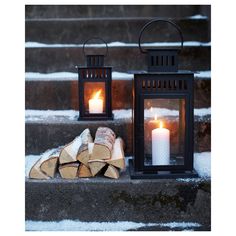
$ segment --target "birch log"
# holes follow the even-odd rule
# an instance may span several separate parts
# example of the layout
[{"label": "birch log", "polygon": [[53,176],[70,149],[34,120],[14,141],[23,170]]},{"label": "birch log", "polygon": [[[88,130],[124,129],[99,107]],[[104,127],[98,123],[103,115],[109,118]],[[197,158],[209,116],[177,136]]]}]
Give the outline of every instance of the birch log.
[{"label": "birch log", "polygon": [[80,164],[78,172],[78,177],[83,178],[93,177],[92,176],[92,172],[91,174],[90,168],[89,168],[85,165],[84,164]]},{"label": "birch log", "polygon": [[62,178],[67,179],[74,179],[78,177],[78,173],[79,163],[77,162],[73,162],[75,163],[70,163],[64,164],[59,166],[59,171]]},{"label": "birch log", "polygon": [[111,159],[105,160],[106,162],[107,163],[116,167],[120,169],[124,169],[125,168],[125,164],[124,147],[124,143],[122,139],[123,138],[117,137],[113,146],[112,154]]},{"label": "birch log", "polygon": [[89,160],[88,162],[90,170],[93,176],[97,175],[102,169],[106,164],[107,163],[103,160],[99,160],[99,159],[97,160]]},{"label": "birch log", "polygon": [[92,138],[89,129],[86,129],[70,143],[63,148],[60,154],[59,159],[60,164],[68,163],[77,161],[77,155],[81,146],[82,146],[89,143],[90,142],[92,142]]},{"label": "birch log", "polygon": [[89,143],[81,146],[78,152],[77,156],[77,160],[84,164],[85,166],[89,167],[88,162],[92,153],[93,148],[94,144],[95,143],[90,142]]},{"label": "birch log", "polygon": [[98,160],[98,159],[102,160],[109,159],[111,158],[111,154],[115,140],[115,134],[110,128],[106,127],[99,127],[96,132],[94,143],[94,145],[90,159],[93,160]]},{"label": "birch log", "polygon": [[[29,178],[40,179],[50,179],[50,178],[46,173],[41,170],[41,164],[45,161],[49,160],[51,154],[52,155],[58,149],[50,149],[52,150],[48,150],[41,155],[36,162],[35,161],[31,167],[30,167],[28,175]],[[54,163],[55,165],[52,169],[56,168],[56,163]],[[53,172],[51,169],[49,172]]]},{"label": "birch log", "polygon": [[119,170],[115,167],[111,165],[109,165],[105,173],[104,172],[104,176],[115,179],[118,179],[119,177]]}]

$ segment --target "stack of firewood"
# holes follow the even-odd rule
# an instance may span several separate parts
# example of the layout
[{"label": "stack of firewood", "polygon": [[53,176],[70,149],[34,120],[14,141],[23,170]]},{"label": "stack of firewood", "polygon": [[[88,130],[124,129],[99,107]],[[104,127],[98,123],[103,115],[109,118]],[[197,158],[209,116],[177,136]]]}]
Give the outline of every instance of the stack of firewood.
[{"label": "stack of firewood", "polygon": [[116,179],[119,178],[119,170],[125,169],[124,147],[124,143],[121,137],[116,138],[115,133],[110,128],[104,127],[99,127],[96,132],[94,142],[89,129],[86,129],[70,143],[57,149],[49,155],[43,155],[32,167],[29,172],[29,178],[44,179],[53,178],[58,169],[62,178],[69,179],[73,179],[83,177],[92,177],[97,175],[100,173],[107,177]]}]

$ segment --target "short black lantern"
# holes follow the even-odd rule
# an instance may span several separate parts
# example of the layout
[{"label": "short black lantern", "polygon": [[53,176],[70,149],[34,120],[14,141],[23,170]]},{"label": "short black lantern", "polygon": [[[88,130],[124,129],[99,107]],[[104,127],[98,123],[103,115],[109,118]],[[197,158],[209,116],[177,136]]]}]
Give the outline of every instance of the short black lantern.
[{"label": "short black lantern", "polygon": [[[91,38],[85,41],[83,47],[83,52],[86,58],[87,65],[83,67],[78,67],[78,76],[79,108],[80,113],[79,120],[105,120],[112,119],[112,97],[111,93],[112,83],[112,67],[104,67],[104,59],[107,55],[108,51],[108,47],[106,42],[103,39],[95,37],[97,38]],[[106,52],[104,56],[103,54],[97,55],[91,54],[85,55],[85,45],[91,40],[101,40],[106,46]]]},{"label": "short black lantern", "polygon": [[149,49],[143,50],[140,44],[142,35],[145,29],[151,24],[155,22],[163,22],[168,23],[175,27],[180,35],[182,41],[181,45],[183,48],[183,38],[181,30],[175,23],[166,20],[154,19],[146,24],[140,32],[139,39],[139,48],[142,53],[147,53],[148,63],[148,72],[138,72],[134,74],[134,82],[133,86],[134,90],[133,108],[134,128],[134,160],[130,160],[130,170],[131,178],[171,178],[198,177],[193,168],[193,93],[194,73],[183,71],[178,71],[178,53],[179,49]]}]

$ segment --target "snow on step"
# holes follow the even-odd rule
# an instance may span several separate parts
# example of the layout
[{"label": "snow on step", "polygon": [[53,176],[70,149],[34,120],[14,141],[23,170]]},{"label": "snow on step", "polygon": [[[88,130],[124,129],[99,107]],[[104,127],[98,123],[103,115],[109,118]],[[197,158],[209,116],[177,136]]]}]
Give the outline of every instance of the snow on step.
[{"label": "snow on step", "polygon": [[[25,76],[26,81],[71,81],[78,80],[78,75],[77,73],[67,72],[63,72],[45,73],[31,72],[27,72],[26,71]],[[118,72],[114,71],[113,73],[112,71],[112,79],[115,80],[132,80],[134,77],[134,75],[129,73]],[[211,71],[199,71],[194,73],[195,78],[211,78]]]},{"label": "snow on step", "polygon": [[[25,120],[26,122],[35,121],[43,121],[46,119],[53,120],[57,121],[58,119],[74,121],[78,121],[77,120],[79,116],[79,111],[73,110],[32,110],[28,109],[30,110],[25,110]],[[177,116],[179,111],[175,110],[171,110],[163,108],[153,108],[153,111],[149,110],[151,109],[145,111],[147,117],[153,117],[153,113],[157,114],[157,117],[170,116]],[[114,118],[115,120],[120,119],[131,119],[132,117],[132,110],[130,109],[122,109],[120,110],[113,110]],[[202,108],[198,109],[194,109],[194,115],[197,116],[202,117],[206,116],[211,115],[211,108]]]},{"label": "snow on step", "polygon": [[56,222],[57,221],[32,221],[28,220],[27,222],[26,220],[26,230],[29,231],[125,231],[135,229],[137,229],[141,227],[153,227],[151,226],[167,227],[172,229],[177,228],[181,228],[179,229],[186,230],[196,228],[202,226],[198,223],[192,222],[179,222],[157,223],[143,223],[128,221],[106,222],[84,222],[77,220],[78,221],[72,220],[64,220]]},{"label": "snow on step", "polygon": [[[201,178],[210,178],[211,176],[211,152],[204,152],[200,153],[194,153],[194,168],[197,172]],[[48,150],[43,153],[40,155],[27,155],[25,158],[25,172],[27,178],[29,175],[30,170],[35,163],[39,160],[39,158],[52,153],[57,149],[54,148],[49,150]],[[186,182],[195,181],[195,180],[199,181],[199,179],[187,178],[189,179],[177,179],[180,181]],[[131,156],[125,158],[126,160],[126,166],[128,166],[128,160],[132,158]]]},{"label": "snow on step", "polygon": [[[83,44],[48,44],[37,42],[26,42],[25,44],[25,48],[82,48],[83,46]],[[145,47],[173,47],[180,46],[180,42],[154,42],[152,43],[143,43],[142,46]],[[138,44],[136,43],[116,42],[111,42],[107,44],[109,48],[116,47],[138,47]],[[208,43],[196,41],[185,41],[184,44],[184,46],[194,47],[198,47],[200,46],[204,47],[211,46],[211,42],[206,42]],[[103,48],[107,46],[104,44],[86,44],[87,49],[88,48],[90,47],[95,48],[93,47],[99,48]]]}]

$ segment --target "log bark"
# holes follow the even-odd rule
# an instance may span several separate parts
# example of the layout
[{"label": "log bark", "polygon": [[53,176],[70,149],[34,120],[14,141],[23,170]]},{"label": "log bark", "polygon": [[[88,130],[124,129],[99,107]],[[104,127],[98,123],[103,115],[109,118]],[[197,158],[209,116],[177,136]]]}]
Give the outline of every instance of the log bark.
[{"label": "log bark", "polygon": [[122,139],[123,138],[117,137],[113,146],[112,154],[111,159],[106,160],[106,164],[107,163],[116,167],[120,169],[124,169],[125,168],[125,164],[124,147],[124,143]]},{"label": "log bark", "polygon": [[[50,177],[54,177],[58,161],[58,157],[54,156],[55,154],[59,156],[59,154],[56,154],[59,149],[50,149],[43,153],[39,158],[30,168],[28,175],[29,178],[40,179],[50,179]],[[41,168],[41,166],[44,162],[46,167],[48,164],[48,168],[46,168],[44,172]]]},{"label": "log bark", "polygon": [[75,163],[70,163],[64,164],[59,166],[59,171],[62,178],[67,179],[73,179],[78,178],[78,173],[79,163],[77,162],[73,162]]},{"label": "log bark", "polygon": [[117,168],[111,165],[109,165],[105,173],[104,172],[104,176],[115,179],[118,179],[119,177],[119,172]]},{"label": "log bark", "polygon": [[97,175],[102,169],[106,164],[107,163],[103,160],[89,160],[88,162],[90,170],[93,176]]},{"label": "log bark", "polygon": [[96,132],[94,143],[94,145],[90,159],[93,160],[99,160],[97,159],[104,160],[109,159],[111,158],[111,154],[115,140],[116,135],[115,134],[110,128],[106,127],[99,127]]},{"label": "log bark", "polygon": [[92,138],[89,129],[85,129],[80,135],[75,138],[72,142],[67,145],[62,149],[60,154],[59,159],[60,164],[68,163],[77,161],[77,155],[79,150],[82,145],[85,145],[92,141]]},{"label": "log bark", "polygon": [[84,164],[80,164],[78,172],[78,177],[83,178],[93,177],[92,176],[92,174],[89,168],[85,165]]},{"label": "log bark", "polygon": [[87,143],[89,144],[85,144],[80,147],[77,157],[77,160],[84,164],[85,166],[89,167],[88,162],[90,158],[91,153],[92,155],[92,151],[94,144],[95,143]]}]

